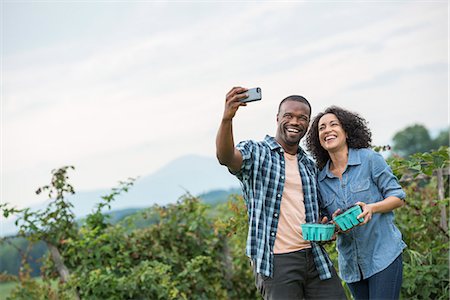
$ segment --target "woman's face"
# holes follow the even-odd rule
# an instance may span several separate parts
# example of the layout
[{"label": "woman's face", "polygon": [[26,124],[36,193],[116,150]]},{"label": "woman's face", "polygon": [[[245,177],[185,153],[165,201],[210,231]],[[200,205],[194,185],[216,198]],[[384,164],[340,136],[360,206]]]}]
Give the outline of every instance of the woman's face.
[{"label": "woman's face", "polygon": [[340,122],[336,116],[332,112],[324,115],[319,119],[318,126],[318,130],[320,143],[323,148],[329,152],[335,152],[339,150],[347,148],[347,144],[346,140],[348,136],[342,127]]}]

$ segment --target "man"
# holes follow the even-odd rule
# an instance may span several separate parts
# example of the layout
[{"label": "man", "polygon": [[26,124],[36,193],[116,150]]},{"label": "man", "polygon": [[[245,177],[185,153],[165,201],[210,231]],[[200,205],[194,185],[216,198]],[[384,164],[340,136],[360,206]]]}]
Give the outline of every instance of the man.
[{"label": "man", "polygon": [[281,101],[276,119],[278,126],[275,138],[268,136],[261,142],[249,141],[240,142],[235,148],[232,127],[232,121],[239,107],[247,105],[240,100],[247,98],[246,88],[234,87],[227,94],[223,116],[216,139],[217,157],[220,163],[226,166],[241,182],[248,212],[249,230],[246,251],[252,262],[257,288],[265,299],[346,299],[341,283],[326,253],[319,244],[303,240],[300,223],[318,222],[318,193],[316,181],[316,168],[313,161],[308,158],[303,150],[299,147],[299,143],[306,133],[309,125],[311,110],[309,102],[301,96],[290,96]]}]

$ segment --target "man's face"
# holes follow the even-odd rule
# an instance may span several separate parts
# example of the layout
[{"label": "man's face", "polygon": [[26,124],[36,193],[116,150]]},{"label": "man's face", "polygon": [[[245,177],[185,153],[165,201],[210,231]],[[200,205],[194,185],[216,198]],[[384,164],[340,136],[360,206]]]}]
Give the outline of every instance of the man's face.
[{"label": "man's face", "polygon": [[277,123],[278,125],[276,137],[277,141],[285,148],[286,146],[289,147],[297,146],[306,133],[309,125],[310,117],[310,111],[309,106],[304,103],[297,101],[293,101],[289,100],[283,103],[277,116]]}]

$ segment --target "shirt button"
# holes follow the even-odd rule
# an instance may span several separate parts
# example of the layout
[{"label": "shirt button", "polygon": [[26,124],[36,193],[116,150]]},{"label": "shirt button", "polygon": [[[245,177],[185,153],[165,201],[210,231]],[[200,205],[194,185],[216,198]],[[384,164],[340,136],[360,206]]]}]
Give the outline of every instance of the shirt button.
[{"label": "shirt button", "polygon": [[284,164],[284,161],[281,161],[281,164]]},{"label": "shirt button", "polygon": [[278,214],[276,213],[274,213],[274,217],[277,218],[278,216]]},{"label": "shirt button", "polygon": [[271,236],[275,236],[275,233],[273,232],[271,232]]},{"label": "shirt button", "polygon": [[279,194],[277,194],[277,197],[280,198],[282,196]]},{"label": "shirt button", "polygon": [[284,176],[281,176],[281,179],[284,179]]}]

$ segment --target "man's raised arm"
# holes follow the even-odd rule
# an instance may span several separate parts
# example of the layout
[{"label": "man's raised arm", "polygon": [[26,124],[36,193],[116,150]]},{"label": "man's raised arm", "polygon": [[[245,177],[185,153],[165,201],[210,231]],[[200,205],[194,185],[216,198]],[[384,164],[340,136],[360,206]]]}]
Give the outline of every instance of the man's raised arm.
[{"label": "man's raised arm", "polygon": [[234,87],[227,93],[224,112],[220,126],[216,138],[216,155],[220,164],[227,166],[232,172],[238,172],[241,168],[243,159],[240,151],[235,148],[232,127],[232,120],[240,106],[245,106],[247,105],[239,101],[247,97],[246,93],[247,89],[240,87]]}]

